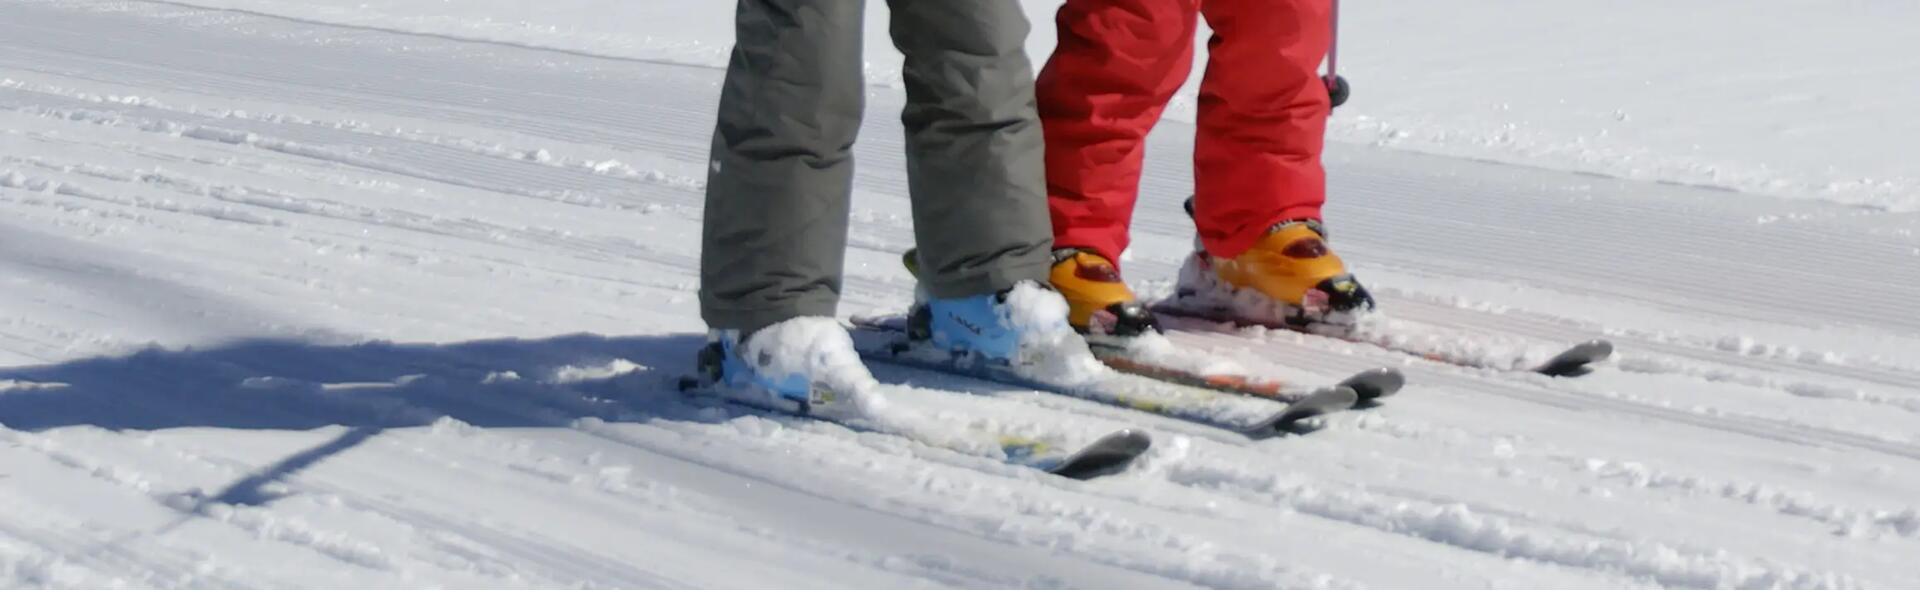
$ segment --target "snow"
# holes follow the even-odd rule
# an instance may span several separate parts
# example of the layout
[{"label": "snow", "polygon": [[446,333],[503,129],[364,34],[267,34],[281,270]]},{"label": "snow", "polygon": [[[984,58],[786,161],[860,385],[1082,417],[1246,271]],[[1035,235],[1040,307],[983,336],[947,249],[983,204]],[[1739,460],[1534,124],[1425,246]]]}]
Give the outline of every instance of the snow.
[{"label": "snow", "polygon": [[[1295,332],[1177,333],[1164,346],[1213,352],[1268,379],[1317,385],[1378,365],[1405,370],[1410,385],[1380,408],[1331,416],[1316,434],[1257,443],[1135,411],[1008,387],[963,394],[964,381],[874,365],[893,425],[926,436],[765,415],[685,399],[673,387],[705,340],[696,299],[701,188],[730,10],[728,3],[193,0],[251,12],[118,0],[28,0],[0,3],[0,586],[31,588],[1483,588],[1904,588],[1920,577],[1920,511],[1920,239],[1910,163],[1914,7],[1886,2],[1349,3],[1341,64],[1359,92],[1337,115],[1330,153],[1332,243],[1381,301],[1380,336],[1473,365],[1461,367]],[[862,137],[842,314],[898,313],[914,296],[899,254],[912,244],[892,54],[869,29],[870,114]],[[1184,104],[1153,138],[1128,276],[1143,293],[1165,293],[1193,243],[1180,203],[1190,191],[1191,110]],[[1128,427],[1151,433],[1154,448],[1125,474],[1079,483],[1004,464],[975,435],[1047,431],[1066,445]],[[1576,380],[1498,371],[1597,335],[1619,344],[1617,359]],[[1038,56],[1052,43],[1044,25],[1031,42]],[[1039,22],[1052,3],[1026,3]]]},{"label": "snow", "polygon": [[761,378],[773,383],[784,383],[792,376],[799,376],[810,384],[824,385],[828,389],[848,396],[856,416],[870,416],[882,410],[885,399],[875,390],[878,385],[862,362],[851,338],[838,320],[830,317],[800,317],[776,323],[756,331],[742,343],[739,354]]},{"label": "snow", "polygon": [[1239,363],[1215,356],[1190,354],[1164,335],[1157,333],[1148,333],[1126,340],[1126,354],[1143,362],[1177,369],[1199,375],[1215,375],[1228,376],[1245,374],[1247,369]]},{"label": "snow", "polygon": [[1067,322],[1068,304],[1060,293],[1032,282],[1021,282],[1008,291],[1000,309],[1005,315],[1004,321],[1007,328],[1019,335],[1018,358],[1014,364],[1015,370],[1026,377],[1040,381],[1064,384],[1070,387],[1091,384],[1112,376],[1113,372],[1093,356],[1085,340],[1077,337]]},{"label": "snow", "polygon": [[[1843,203],[1874,211],[1920,212],[1920,180],[1909,163],[1920,121],[1897,114],[1920,98],[1920,63],[1910,60],[1909,23],[1920,22],[1920,6],[1886,1],[1827,3],[1790,0],[1669,2],[1654,0],[1596,3],[1473,0],[1408,6],[1384,2],[1347,2],[1341,8],[1340,68],[1356,91],[1328,132],[1334,140],[1607,175]],[[332,3],[291,0],[174,0],[168,4],[238,9],[313,21],[651,61],[723,67],[732,33],[732,3],[608,2],[596,0],[488,1],[392,0]],[[887,34],[885,3],[869,2],[865,26],[869,82],[899,89],[901,59]],[[1055,42],[1053,15],[1059,0],[1019,0],[1034,27],[1028,50],[1040,64]],[[1176,119],[1192,122],[1199,77],[1197,69],[1169,112]],[[1195,45],[1203,61],[1208,32],[1204,25]]]}]

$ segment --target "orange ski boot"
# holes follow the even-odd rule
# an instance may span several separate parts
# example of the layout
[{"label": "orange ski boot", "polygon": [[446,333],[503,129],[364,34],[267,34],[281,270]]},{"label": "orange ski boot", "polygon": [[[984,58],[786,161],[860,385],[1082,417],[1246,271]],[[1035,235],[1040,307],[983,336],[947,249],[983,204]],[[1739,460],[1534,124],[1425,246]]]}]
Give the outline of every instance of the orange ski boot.
[{"label": "orange ski boot", "polygon": [[1181,271],[1179,289],[1180,297],[1208,302],[1213,309],[1229,308],[1233,314],[1252,319],[1293,323],[1349,323],[1354,313],[1375,308],[1374,298],[1346,269],[1342,260],[1328,247],[1322,225],[1310,219],[1277,223],[1259,242],[1238,256],[1224,259],[1198,251]]},{"label": "orange ski boot", "polygon": [[1064,296],[1070,307],[1069,322],[1075,329],[1085,334],[1126,337],[1159,331],[1152,315],[1123,281],[1117,269],[1109,260],[1091,252],[1075,249],[1062,249],[1054,252],[1054,264],[1050,273],[1050,284]]}]

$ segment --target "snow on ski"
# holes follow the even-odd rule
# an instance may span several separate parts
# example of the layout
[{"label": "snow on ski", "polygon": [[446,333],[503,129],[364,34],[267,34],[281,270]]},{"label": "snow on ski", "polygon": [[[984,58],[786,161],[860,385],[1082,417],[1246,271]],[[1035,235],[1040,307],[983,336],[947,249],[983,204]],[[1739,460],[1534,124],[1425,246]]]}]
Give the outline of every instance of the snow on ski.
[{"label": "snow on ski", "polygon": [[[1273,399],[1288,402],[1298,402],[1318,390],[1304,389],[1290,383],[1251,376],[1237,367],[1222,371],[1199,369],[1202,358],[1214,355],[1183,350],[1143,352],[1136,347],[1138,343],[1135,338],[1089,335],[1088,340],[1094,355],[1114,370],[1184,385],[1243,395]],[[1406,383],[1405,375],[1392,367],[1379,367],[1355,373],[1336,385],[1354,389],[1362,404],[1370,404],[1399,392]]]},{"label": "snow on ski", "polygon": [[[1094,383],[1062,385],[1022,376],[1006,367],[955,355],[906,338],[905,319],[899,316],[853,317],[853,336],[859,353],[869,360],[1057,394],[1140,411],[1233,432],[1254,440],[1309,431],[1305,420],[1352,408],[1362,400],[1355,387],[1344,384],[1318,388],[1290,401],[1236,394],[1114,370]],[[1363,381],[1366,387],[1385,381]]]},{"label": "snow on ski", "polygon": [[[1340,325],[1321,323],[1307,323],[1303,324],[1242,316],[1218,307],[1192,308],[1161,300],[1150,307],[1165,329],[1204,331],[1226,334],[1237,334],[1242,328],[1253,327],[1287,331],[1336,339],[1351,343],[1368,345],[1434,362],[1469,368],[1507,369],[1435,349],[1425,349],[1396,340],[1389,334],[1378,334]],[[1521,370],[1554,377],[1577,377],[1590,373],[1594,365],[1611,358],[1615,348],[1609,340],[1593,339],[1563,349],[1545,361]]]},{"label": "snow on ski", "polygon": [[[1067,478],[1085,480],[1121,471],[1151,447],[1150,435],[1135,429],[1119,429],[1082,444],[1069,443],[1062,434],[1033,432],[1012,435],[964,426],[959,433],[946,432],[911,421],[861,415],[835,392],[816,389],[811,400],[796,400],[773,395],[753,387],[733,387],[702,377],[687,376],[680,379],[679,386],[683,392],[693,396],[712,399],[751,410],[826,421],[857,430],[891,434],[961,453],[998,459],[1008,464],[1035,469]],[[903,388],[881,385],[874,391],[858,393],[862,395],[886,395],[890,404],[899,404],[913,396]]]}]

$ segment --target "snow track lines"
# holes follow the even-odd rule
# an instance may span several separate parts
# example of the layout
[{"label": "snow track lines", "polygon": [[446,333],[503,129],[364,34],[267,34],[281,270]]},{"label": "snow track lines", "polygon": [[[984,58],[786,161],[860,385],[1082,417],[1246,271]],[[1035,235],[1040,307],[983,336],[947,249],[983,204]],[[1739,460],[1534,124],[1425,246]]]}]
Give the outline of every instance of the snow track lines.
[{"label": "snow track lines", "polygon": [[[1334,144],[1331,239],[1378,295],[1400,338],[1490,366],[1521,364],[1553,345],[1606,336],[1620,351],[1588,377],[1559,379],[1427,362],[1366,345],[1280,332],[1181,337],[1279,380],[1314,384],[1380,364],[1405,370],[1410,385],[1382,407],[1336,414],[1315,434],[1255,443],[1080,400],[876,369],[937,417],[1095,432],[1141,423],[1156,443],[1131,471],[1087,483],[1061,480],[893,437],[691,403],[671,391],[697,347],[697,239],[717,71],[144,3],[39,0],[0,4],[0,526],[0,587],[462,587],[1135,588],[1670,587],[1887,588],[1918,577],[1920,461],[1920,324],[1900,306],[1920,296],[1910,227],[1851,209]],[[912,243],[895,89],[875,86],[861,141],[844,313],[898,312],[913,291],[897,256]],[[1164,291],[1192,237],[1178,204],[1189,192],[1186,124],[1169,120],[1153,138],[1128,276],[1146,292]]]}]

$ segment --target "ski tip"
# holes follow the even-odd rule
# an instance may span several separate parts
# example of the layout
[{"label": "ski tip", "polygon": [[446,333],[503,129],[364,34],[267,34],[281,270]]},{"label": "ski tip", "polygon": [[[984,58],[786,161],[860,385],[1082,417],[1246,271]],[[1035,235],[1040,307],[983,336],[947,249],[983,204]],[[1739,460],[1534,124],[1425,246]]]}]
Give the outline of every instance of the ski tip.
[{"label": "ski tip", "polygon": [[1086,480],[1123,471],[1136,459],[1146,453],[1151,446],[1151,438],[1146,432],[1133,429],[1123,429],[1104,436],[1050,469],[1050,473],[1071,479]]},{"label": "ski tip", "polygon": [[1150,449],[1152,444],[1152,438],[1146,431],[1128,428],[1119,430],[1106,436],[1102,440],[1111,444],[1116,448],[1127,450],[1135,454],[1143,453]]},{"label": "ski tip", "polygon": [[1290,405],[1273,422],[1270,426],[1250,434],[1257,438],[1288,434],[1297,435],[1306,434],[1319,429],[1319,425],[1311,423],[1310,419],[1353,408],[1360,400],[1359,394],[1352,387],[1341,385],[1319,389],[1307,397]]},{"label": "ski tip", "polygon": [[1602,339],[1595,339],[1574,346],[1561,353],[1540,367],[1536,368],[1534,372],[1553,377],[1577,377],[1593,372],[1592,365],[1607,360],[1615,352],[1612,342]]},{"label": "ski tip", "polygon": [[1365,402],[1393,395],[1403,389],[1406,383],[1406,375],[1397,369],[1389,367],[1381,367],[1357,373],[1338,385],[1354,389],[1360,401]]},{"label": "ski tip", "polygon": [[1595,339],[1581,344],[1578,348],[1585,350],[1591,362],[1597,362],[1605,360],[1611,357],[1615,351],[1615,345],[1608,340],[1604,339]]},{"label": "ski tip", "polygon": [[1297,407],[1319,409],[1326,412],[1348,409],[1360,400],[1360,394],[1354,387],[1342,384],[1319,389],[1312,394],[1298,402],[1292,404],[1289,408]]}]

